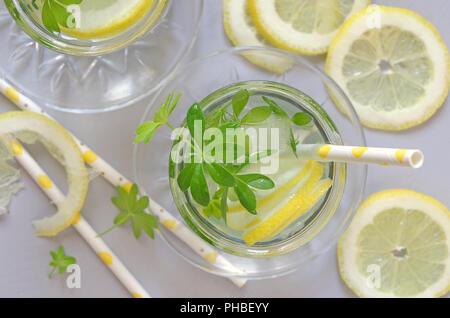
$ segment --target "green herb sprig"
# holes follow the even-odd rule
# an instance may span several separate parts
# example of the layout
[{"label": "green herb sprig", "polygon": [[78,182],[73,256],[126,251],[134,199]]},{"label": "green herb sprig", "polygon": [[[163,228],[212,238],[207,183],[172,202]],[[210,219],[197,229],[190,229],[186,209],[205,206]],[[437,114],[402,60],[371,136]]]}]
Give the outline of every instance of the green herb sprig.
[{"label": "green herb sprig", "polygon": [[[259,174],[238,174],[243,165],[236,167],[228,164],[214,162],[204,156],[203,149],[206,120],[203,111],[196,102],[188,109],[186,122],[191,136],[199,136],[200,140],[185,140],[184,136],[180,134],[179,139],[183,140],[191,145],[195,152],[194,156],[198,156],[199,160],[185,164],[177,179],[178,185],[182,191],[189,191],[196,202],[205,207],[206,212],[217,217],[226,216],[226,200],[229,187],[233,188],[243,206],[252,214],[256,214],[256,197],[253,189],[270,189],[274,187],[274,182],[266,176]],[[220,129],[232,128],[237,129],[242,125],[259,123],[268,118],[271,112],[269,107],[251,109],[241,120],[239,117],[248,102],[250,94],[247,90],[240,90],[233,98],[232,102],[224,108],[222,113],[213,113],[214,121],[219,124],[225,120],[226,124],[222,125]],[[160,126],[166,125],[175,132],[177,131],[168,123],[168,118],[180,100],[180,94],[175,98],[172,92],[155,115],[154,120],[144,123],[137,129],[135,143],[143,141],[147,144]],[[206,178],[206,172],[219,187],[211,200]],[[202,130],[200,134],[195,134],[195,122],[200,122]],[[228,112],[227,108],[233,105],[233,113]],[[220,206],[220,213],[216,212]]]},{"label": "green herb sprig", "polygon": [[111,202],[121,211],[114,220],[114,224],[110,229],[99,235],[99,237],[103,236],[110,232],[116,228],[125,224],[131,221],[134,234],[136,238],[140,238],[143,229],[149,237],[154,238],[154,229],[158,229],[158,222],[154,216],[143,211],[149,207],[149,199],[146,195],[138,199],[138,187],[134,183],[129,192],[129,193],[122,187],[117,187],[118,197],[113,197]]},{"label": "green herb sprig", "polygon": [[71,27],[68,25],[69,18],[74,18],[71,13],[66,8],[71,5],[77,5],[81,4],[83,0],[44,0],[42,5],[41,12],[42,22],[44,26],[48,31],[58,34],[61,32],[60,26],[67,28]]},{"label": "green herb sprig", "polygon": [[[232,101],[223,107],[215,110],[210,114],[206,120],[206,127],[219,126],[226,124],[228,128],[237,128],[243,126],[251,126],[262,123],[269,118],[272,113],[270,106],[261,106],[253,108],[240,119],[240,116],[247,105],[250,97],[254,93],[244,89],[239,91],[233,96]],[[228,109],[232,105],[233,113],[229,112]]]},{"label": "green herb sprig", "polygon": [[64,274],[66,271],[68,266],[69,266],[76,263],[76,259],[74,257],[68,256],[65,255],[65,251],[63,246],[59,246],[58,250],[56,252],[54,251],[50,251],[50,254],[52,258],[52,261],[48,264],[53,268],[50,274],[49,273],[49,277],[50,279],[57,270],[58,270],[59,274]]},{"label": "green herb sprig", "polygon": [[[256,214],[256,197],[253,189],[270,189],[274,187],[273,181],[269,178],[263,175],[259,174],[246,175],[238,174],[239,170],[235,169],[233,165],[222,163],[213,162],[204,156],[201,147],[204,143],[203,137],[205,129],[200,135],[200,140],[191,141],[196,152],[201,155],[201,162],[186,163],[179,175],[177,181],[179,186],[182,191],[186,191],[190,190],[192,196],[195,201],[207,209],[207,213],[211,211],[215,216],[219,216],[217,210],[219,205],[218,202],[220,196],[220,215],[224,216],[226,213],[225,209],[226,205],[226,194],[229,188],[233,188],[242,204],[249,213]],[[195,123],[200,121],[205,128],[205,117],[201,107],[197,104],[193,104],[187,112],[187,125],[192,137],[195,136]],[[242,94],[238,93],[236,96],[241,98],[233,98],[233,117],[236,122],[229,122],[220,128],[232,128],[237,129],[240,125],[239,114],[248,102],[248,98],[242,98]],[[215,194],[211,203],[211,200],[205,174],[206,172],[211,178],[220,188]],[[224,148],[227,144],[224,140]]]},{"label": "green herb sprig", "polygon": [[[246,159],[244,163],[239,164],[221,163],[215,162],[205,156],[203,150],[205,129],[211,127],[219,127],[224,133],[226,129],[239,129],[243,126],[257,125],[268,119],[273,113],[289,120],[291,132],[291,148],[296,153],[296,143],[293,133],[292,125],[305,126],[313,120],[307,113],[297,113],[291,119],[283,109],[272,100],[263,95],[263,99],[268,105],[253,108],[241,117],[252,93],[244,89],[237,92],[228,104],[211,112],[206,118],[200,106],[196,102],[188,109],[186,121],[189,132],[195,139],[190,140],[178,132],[168,123],[168,119],[180,100],[181,94],[174,98],[174,92],[170,94],[155,115],[154,120],[143,123],[136,131],[137,135],[135,143],[141,142],[148,143],[153,137],[159,127],[166,126],[176,132],[179,138],[174,143],[178,143],[182,140],[191,145],[194,150],[193,156],[201,160],[193,160],[185,163],[177,178],[178,185],[182,191],[190,191],[192,197],[196,202],[204,207],[203,211],[207,217],[213,216],[218,219],[223,218],[226,223],[227,200],[231,188],[238,200],[247,211],[252,214],[257,214],[255,190],[268,190],[274,188],[275,184],[269,177],[261,174],[240,174],[241,170],[250,162],[250,158],[256,155],[258,160],[265,156],[272,155],[270,150],[260,153],[251,155],[247,152],[245,153]],[[211,198],[209,191],[206,174],[217,184],[218,189]],[[170,177],[175,178],[175,165],[171,160],[169,170]],[[200,122],[202,129],[201,133],[195,134],[194,127]],[[235,149],[240,145],[234,144]],[[232,111],[228,110],[232,105]],[[224,149],[227,141],[224,141]]]}]

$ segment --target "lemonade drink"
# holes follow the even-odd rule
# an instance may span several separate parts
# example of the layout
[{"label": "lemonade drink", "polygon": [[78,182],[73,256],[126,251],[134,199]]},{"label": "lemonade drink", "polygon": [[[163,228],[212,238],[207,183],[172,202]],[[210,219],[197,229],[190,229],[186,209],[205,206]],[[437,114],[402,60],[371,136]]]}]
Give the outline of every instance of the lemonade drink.
[{"label": "lemonade drink", "polygon": [[[244,89],[251,93],[248,101],[238,118],[241,123],[234,138],[235,152],[232,163],[227,161],[226,166],[238,176],[261,174],[273,180],[273,187],[260,187],[256,184],[248,183],[256,198],[256,210],[249,211],[248,206],[244,206],[236,187],[227,188],[226,201],[226,213],[223,213],[223,187],[217,184],[210,176],[206,175],[208,189],[211,194],[211,202],[206,206],[198,203],[189,191],[184,192],[184,197],[191,213],[184,213],[185,209],[179,207],[181,213],[189,225],[202,236],[205,231],[250,248],[277,244],[303,232],[313,225],[321,213],[333,183],[334,163],[322,163],[306,160],[298,156],[294,150],[304,144],[322,144],[331,142],[322,125],[332,123],[321,107],[304,94],[290,87],[276,83],[253,81],[239,84],[240,90]],[[231,88],[225,88],[208,96],[200,105],[208,105],[206,111],[206,136],[210,128],[222,128],[237,119],[231,111],[233,95],[228,93]],[[268,114],[257,116],[248,121],[244,118],[253,117],[247,114],[257,114],[255,108],[270,107],[272,111]],[[171,183],[173,193],[177,192],[175,177]],[[221,121],[217,120],[218,114],[227,114]],[[185,163],[181,163],[177,169],[182,169]],[[237,164],[237,157],[242,160]]]}]

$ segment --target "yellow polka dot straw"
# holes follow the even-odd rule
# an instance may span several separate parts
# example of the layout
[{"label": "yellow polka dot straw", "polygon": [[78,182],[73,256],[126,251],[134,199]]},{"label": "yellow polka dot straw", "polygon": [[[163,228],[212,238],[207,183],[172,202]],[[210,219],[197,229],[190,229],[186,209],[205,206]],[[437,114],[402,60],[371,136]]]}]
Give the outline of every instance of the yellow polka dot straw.
[{"label": "yellow polka dot straw", "polygon": [[423,165],[424,159],[424,155],[420,150],[414,149],[383,148],[371,147],[361,147],[334,145],[299,145],[297,149],[299,156],[325,162],[345,162],[350,163],[373,164],[388,166],[397,166],[413,168],[419,168]]},{"label": "yellow polka dot straw", "polygon": [[[133,297],[144,298],[150,298],[150,296],[142,286],[120,260],[105,243],[82,216],[79,213],[72,224],[77,231],[106,265],[128,290]],[[39,165],[23,147],[17,141],[13,141],[12,148],[16,161],[20,163],[34,181],[39,185],[42,190],[55,205],[64,199],[64,195],[51,180]]]},{"label": "yellow polka dot straw", "polygon": [[[211,264],[212,255],[216,255],[213,265],[226,269],[231,273],[236,273],[236,276],[240,276],[242,272],[221,255],[210,245],[201,239],[194,233],[184,225],[178,222],[174,216],[151,198],[150,199],[148,214],[151,212],[160,219],[160,223],[170,230],[189,247]],[[130,189],[132,182],[126,178],[92,150],[74,136],[72,136],[77,143],[83,155],[85,161],[92,167],[99,172],[101,176],[107,180],[113,187],[121,186],[126,190]],[[36,103],[16,90],[3,79],[0,77],[0,92],[13,102],[16,106],[23,110],[30,111],[46,115],[48,117],[52,118],[42,110]],[[241,287],[245,286],[246,280],[241,279],[229,278],[236,286]]]}]

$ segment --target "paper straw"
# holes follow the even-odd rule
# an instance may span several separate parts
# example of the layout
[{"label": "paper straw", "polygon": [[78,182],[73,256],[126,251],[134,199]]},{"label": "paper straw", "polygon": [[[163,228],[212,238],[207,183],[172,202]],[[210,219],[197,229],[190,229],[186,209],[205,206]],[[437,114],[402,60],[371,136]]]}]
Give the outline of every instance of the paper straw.
[{"label": "paper straw", "polygon": [[383,148],[369,147],[361,147],[321,144],[316,145],[299,145],[297,148],[297,152],[299,156],[324,162],[342,162],[368,164],[376,164],[386,166],[397,166],[413,168],[419,168],[423,165],[424,159],[424,155],[420,150],[414,149]]},{"label": "paper straw", "polygon": [[[174,233],[178,238],[184,242],[194,251],[202,257],[209,263],[213,265],[222,266],[222,268],[227,268],[229,272],[234,273],[238,276],[243,274],[243,272],[230,263],[226,258],[221,255],[210,245],[201,239],[193,232],[184,225],[178,222],[175,217],[151,198],[149,198],[150,203],[149,206],[150,211],[159,218],[161,224]],[[85,160],[90,166],[99,171],[102,177],[115,187],[122,186],[125,190],[129,191],[132,185],[132,183],[82,142],[72,135],[72,136],[77,143],[83,155]],[[0,91],[17,106],[21,109],[26,111],[30,111],[42,114],[52,119],[49,115],[44,112],[39,106],[27,97],[20,93],[6,82],[4,79],[0,78]],[[247,281],[243,279],[229,278],[237,286],[242,288]]]},{"label": "paper straw", "polygon": [[[79,213],[72,225],[119,280],[134,297],[139,298],[150,298],[150,296],[142,286],[120,260],[105,243],[82,216]],[[55,204],[65,199],[64,195],[54,183],[50,180],[45,172],[22,145],[16,141],[13,140],[12,147],[15,158],[27,172],[33,180],[48,197],[51,201]],[[42,180],[46,180],[45,184]]]}]

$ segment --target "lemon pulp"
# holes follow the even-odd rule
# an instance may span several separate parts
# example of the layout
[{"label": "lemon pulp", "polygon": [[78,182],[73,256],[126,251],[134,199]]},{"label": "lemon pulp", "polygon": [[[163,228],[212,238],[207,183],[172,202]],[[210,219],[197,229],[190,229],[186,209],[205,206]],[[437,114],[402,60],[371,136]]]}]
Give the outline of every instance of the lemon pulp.
[{"label": "lemon pulp", "polygon": [[250,13],[258,31],[274,45],[280,48],[303,54],[308,54],[312,55],[325,53],[341,25],[353,14],[365,8],[371,2],[368,0],[249,0]]},{"label": "lemon pulp", "polygon": [[338,260],[341,276],[350,288],[359,295],[365,297],[427,297],[440,296],[448,292],[450,285],[450,213],[446,207],[431,197],[410,190],[394,189],[380,192],[371,196],[363,202],[350,226],[340,239],[338,245]]},{"label": "lemon pulp", "polygon": [[419,124],[430,118],[444,102],[450,86],[450,62],[448,50],[437,31],[431,24],[415,13],[406,9],[372,6],[355,15],[345,23],[331,45],[327,59],[326,72],[341,85],[351,99],[363,124],[369,127],[390,130],[402,130]]}]

